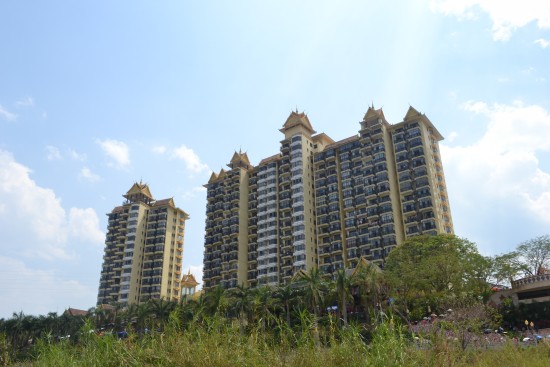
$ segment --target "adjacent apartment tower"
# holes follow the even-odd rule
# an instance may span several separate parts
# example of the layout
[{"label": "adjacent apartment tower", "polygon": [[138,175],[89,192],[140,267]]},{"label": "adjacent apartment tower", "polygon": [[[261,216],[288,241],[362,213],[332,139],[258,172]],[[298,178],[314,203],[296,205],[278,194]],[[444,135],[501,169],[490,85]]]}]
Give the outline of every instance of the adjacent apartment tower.
[{"label": "adjacent apartment tower", "polygon": [[220,285],[225,288],[233,288],[241,284],[248,286],[285,284],[299,271],[317,267],[329,274],[341,268],[354,268],[361,258],[381,264],[389,252],[409,237],[422,234],[454,233],[438,142],[443,138],[427,117],[410,106],[403,121],[392,125],[387,122],[381,109],[370,107],[361,122],[358,134],[336,142],[322,132],[317,135],[305,113],[292,112],[280,130],[284,134],[279,153],[264,159],[256,166],[251,165],[247,153],[235,152],[226,170],[211,174],[207,187],[206,227],[204,257],[204,289]]},{"label": "adjacent apartment tower", "polygon": [[124,197],[123,205],[114,208],[108,215],[108,224],[97,305],[116,303],[125,306],[142,302],[152,299],[179,300],[181,293],[181,274],[185,220],[189,218],[185,212],[175,206],[173,199],[154,200],[148,185],[140,183],[133,185]]}]

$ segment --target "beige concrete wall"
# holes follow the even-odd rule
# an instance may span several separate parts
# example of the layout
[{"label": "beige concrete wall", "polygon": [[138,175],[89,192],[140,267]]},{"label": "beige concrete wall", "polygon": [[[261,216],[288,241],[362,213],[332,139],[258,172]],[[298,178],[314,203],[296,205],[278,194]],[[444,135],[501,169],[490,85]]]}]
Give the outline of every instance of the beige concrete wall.
[{"label": "beige concrete wall", "polygon": [[386,124],[383,124],[383,138],[385,147],[386,161],[388,172],[388,180],[390,184],[390,199],[392,203],[392,212],[394,223],[396,241],[397,245],[403,243],[405,239],[405,231],[403,214],[399,183],[397,172],[397,167],[395,153],[392,136],[391,134],[392,128]]},{"label": "beige concrete wall", "polygon": [[303,175],[304,214],[305,237],[306,257],[306,271],[317,266],[317,253],[316,255],[317,243],[315,229],[315,203],[314,180],[312,157],[314,152],[313,143],[310,136],[302,135],[302,153]]},{"label": "beige concrete wall", "polygon": [[238,262],[237,285],[248,285],[248,206],[248,196],[249,192],[248,187],[248,173],[245,169],[237,168],[240,172],[239,181],[239,212],[238,210],[239,220],[238,247]]}]

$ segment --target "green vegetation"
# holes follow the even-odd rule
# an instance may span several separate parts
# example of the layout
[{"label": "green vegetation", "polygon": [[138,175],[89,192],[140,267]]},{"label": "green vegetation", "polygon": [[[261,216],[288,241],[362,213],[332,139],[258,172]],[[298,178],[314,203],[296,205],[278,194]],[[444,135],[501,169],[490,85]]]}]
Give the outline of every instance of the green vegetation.
[{"label": "green vegetation", "polygon": [[520,277],[524,277],[543,274],[550,271],[550,236],[544,235],[526,241],[518,245],[514,251],[508,253],[497,255],[487,259],[491,265],[490,274],[494,283],[499,284],[510,284],[512,279]]},{"label": "green vegetation", "polygon": [[548,315],[549,305],[540,304],[516,309],[509,302],[497,310],[484,304],[491,289],[490,279],[496,278],[495,272],[514,267],[509,257],[497,267],[495,259],[480,256],[473,243],[455,236],[441,235],[430,237],[415,237],[393,251],[387,259],[384,271],[373,264],[363,261],[353,273],[338,270],[332,280],[315,269],[299,273],[291,284],[278,287],[238,288],[228,291],[220,287],[212,289],[197,299],[184,299],[179,303],[156,300],[122,309],[116,306],[91,309],[87,316],[58,315],[51,313],[46,316],[34,317],[20,313],[7,320],[0,320],[0,366],[15,362],[40,366],[139,366],[144,365],[167,366],[392,366],[523,366],[547,366],[550,355],[550,345],[545,342],[529,345],[495,333],[483,334],[484,329],[495,330],[505,318],[516,324],[537,315]]},{"label": "green vegetation", "polygon": [[68,342],[56,343],[42,339],[34,349],[33,359],[29,360],[28,365],[45,366],[237,366],[449,366],[547,366],[550,349],[545,345],[522,348],[510,343],[494,349],[472,349],[461,350],[454,342],[441,338],[431,337],[426,343],[427,347],[421,347],[390,321],[379,324],[372,332],[371,341],[367,343],[358,326],[350,326],[344,329],[332,328],[328,325],[322,328],[322,345],[317,347],[309,329],[305,327],[290,331],[285,326],[264,334],[259,325],[253,325],[244,337],[238,332],[238,327],[224,319],[216,317],[203,324],[195,324],[184,331],[170,326],[162,333],[144,336],[131,334],[129,338],[117,340],[114,336],[98,336],[91,333],[74,346]]}]

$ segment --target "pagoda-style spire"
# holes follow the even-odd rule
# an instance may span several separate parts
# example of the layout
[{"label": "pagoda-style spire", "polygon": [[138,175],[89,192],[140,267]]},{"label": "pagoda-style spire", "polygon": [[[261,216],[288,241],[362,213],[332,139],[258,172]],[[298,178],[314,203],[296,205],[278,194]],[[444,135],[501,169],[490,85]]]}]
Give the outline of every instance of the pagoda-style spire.
[{"label": "pagoda-style spire", "polygon": [[196,288],[199,283],[196,280],[193,274],[192,275],[189,268],[188,274],[182,276],[180,285],[181,291],[182,296],[191,296],[196,293]]},{"label": "pagoda-style spire", "polygon": [[135,182],[125,195],[122,196],[130,202],[142,202],[150,204],[154,199],[147,184],[143,184],[141,179],[139,183]]},{"label": "pagoda-style spire", "polygon": [[375,109],[374,106],[370,106],[364,116],[363,121],[367,121],[372,119],[374,118],[378,119],[379,118],[383,118],[381,119],[385,120],[384,114],[382,108],[378,109]]},{"label": "pagoda-style spire", "polygon": [[218,177],[218,175],[214,172],[213,171],[208,182],[209,184],[215,181]]},{"label": "pagoda-style spire", "polygon": [[218,179],[224,178],[227,175],[225,170],[222,168],[218,174]]},{"label": "pagoda-style spire", "polygon": [[239,153],[235,151],[233,156],[229,164],[228,165],[231,169],[238,168],[238,167],[246,169],[251,169],[252,167],[246,152],[243,153],[241,149],[239,149]]},{"label": "pagoda-style spire", "polygon": [[406,121],[407,121],[421,117],[426,115],[420,113],[419,111],[414,108],[415,107],[410,106],[403,120]]},{"label": "pagoda-style spire", "polygon": [[311,124],[307,116],[304,112],[299,113],[296,111],[292,111],[284,124],[282,129],[279,130],[285,134],[289,129],[300,126],[304,130],[310,135],[316,133]]},{"label": "pagoda-style spire", "polygon": [[437,141],[443,140],[443,137],[439,131],[434,126],[426,115],[420,112],[410,105],[409,108],[403,120],[405,122],[411,122],[418,121],[423,123],[427,128],[429,132],[433,134],[433,135]]}]

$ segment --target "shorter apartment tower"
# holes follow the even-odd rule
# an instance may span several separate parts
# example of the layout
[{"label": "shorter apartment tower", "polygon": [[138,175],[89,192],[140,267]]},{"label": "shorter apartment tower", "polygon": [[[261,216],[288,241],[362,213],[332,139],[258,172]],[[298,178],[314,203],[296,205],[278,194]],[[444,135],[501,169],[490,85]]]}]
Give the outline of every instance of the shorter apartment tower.
[{"label": "shorter apartment tower", "polygon": [[125,200],[122,206],[115,207],[108,215],[108,224],[97,305],[116,303],[125,306],[146,301],[150,299],[180,300],[181,292],[181,273],[185,222],[189,217],[184,211],[176,207],[172,198],[160,200],[154,199],[147,184],[139,182],[133,185],[124,196]]},{"label": "shorter apartment tower", "polygon": [[359,125],[359,132],[338,142],[323,133],[316,133],[305,113],[292,112],[280,130],[284,136],[278,153],[262,160],[257,166],[252,166],[246,153],[235,151],[227,169],[211,175],[207,187],[206,225],[203,286],[205,290],[219,285],[226,288],[233,288],[239,285],[250,286],[287,284],[297,272],[317,267],[329,275],[340,269],[355,268],[362,259],[381,264],[390,251],[411,236],[423,234],[452,233],[453,227],[438,143],[443,138],[427,117],[411,106],[402,121],[394,125],[387,122],[382,110],[370,106]]}]

